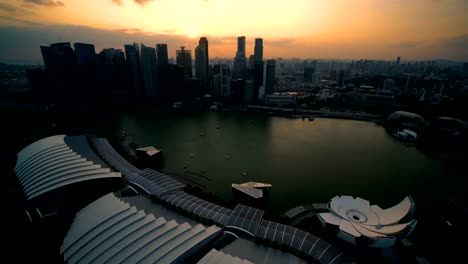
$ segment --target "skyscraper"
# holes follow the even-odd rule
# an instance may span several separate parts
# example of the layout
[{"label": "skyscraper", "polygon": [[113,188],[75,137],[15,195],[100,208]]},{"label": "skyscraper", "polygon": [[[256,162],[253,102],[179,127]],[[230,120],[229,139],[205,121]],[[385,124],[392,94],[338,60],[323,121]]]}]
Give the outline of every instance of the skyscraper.
[{"label": "skyscraper", "polygon": [[192,62],[191,51],[189,50],[185,50],[185,46],[181,46],[181,50],[176,50],[176,57],[177,65],[182,66],[184,69],[184,74],[185,78],[192,78]]},{"label": "skyscraper", "polygon": [[246,40],[245,36],[242,36],[238,37],[238,44],[237,53],[241,53],[242,54],[241,56],[245,57],[246,55],[245,51],[246,43],[245,45],[246,41]]},{"label": "skyscraper", "polygon": [[409,75],[406,83],[404,92],[407,93],[411,93],[416,86],[417,76],[415,75]]},{"label": "skyscraper", "polygon": [[345,72],[344,70],[340,70],[338,76],[337,87],[344,87],[345,76]]},{"label": "skyscraper", "polygon": [[196,47],[195,52],[195,65],[196,77],[206,82],[207,78],[207,73],[206,54],[205,49],[207,48],[203,45],[205,44],[200,44]]},{"label": "skyscraper", "polygon": [[304,69],[304,78],[303,76],[304,82],[311,83],[312,83],[313,79],[314,72],[314,68],[309,66],[306,66]]},{"label": "skyscraper", "polygon": [[265,65],[264,84],[265,94],[271,94],[273,93],[273,89],[275,82],[276,60],[267,60],[266,64]]},{"label": "skyscraper", "polygon": [[230,88],[231,76],[229,68],[226,64],[221,64],[220,70],[221,78],[221,95],[225,97],[229,97],[230,95]]},{"label": "skyscraper", "polygon": [[396,65],[399,66],[400,64],[400,56],[398,56],[396,60]]},{"label": "skyscraper", "polygon": [[67,101],[72,99],[73,93],[76,92],[77,86],[76,58],[75,53],[71,47],[70,43],[66,42],[67,43],[57,43],[53,44],[49,47],[45,46],[40,46],[45,66],[48,81],[51,86],[50,91],[51,100],[56,102],[61,101]]},{"label": "skyscraper", "polygon": [[204,45],[204,53],[205,61],[206,67],[205,65],[206,73],[208,73],[209,65],[209,48],[208,41],[206,37],[201,37],[199,41],[199,45]]},{"label": "skyscraper", "polygon": [[246,79],[247,71],[247,59],[245,55],[245,38],[245,36],[238,37],[238,49],[236,53],[236,55],[234,59],[234,67],[233,78],[238,79]]},{"label": "skyscraper", "polygon": [[263,61],[263,39],[261,38],[257,38],[255,39],[254,56],[254,62],[259,62]]},{"label": "skyscraper", "polygon": [[136,98],[140,98],[143,94],[142,87],[141,66],[139,52],[139,50],[137,50],[138,44],[132,44],[134,45],[128,44],[130,45],[124,45],[126,58],[127,69],[129,80],[130,86],[131,84],[130,95]]},{"label": "skyscraper", "polygon": [[144,98],[151,100],[155,100],[157,95],[157,79],[156,56],[156,51],[154,48],[145,46],[144,44],[141,44],[141,60],[142,74],[144,86]]},{"label": "skyscraper", "polygon": [[92,97],[89,93],[95,91],[96,79],[96,69],[97,63],[95,50],[94,45],[90,44],[82,43],[75,43],[74,45],[76,57],[76,61],[78,65],[79,77],[79,82],[81,87],[80,92],[83,96],[85,98],[91,99]]},{"label": "skyscraper", "polygon": [[163,67],[167,67],[168,65],[168,53],[167,44],[158,44],[156,45],[157,59],[157,65]]}]

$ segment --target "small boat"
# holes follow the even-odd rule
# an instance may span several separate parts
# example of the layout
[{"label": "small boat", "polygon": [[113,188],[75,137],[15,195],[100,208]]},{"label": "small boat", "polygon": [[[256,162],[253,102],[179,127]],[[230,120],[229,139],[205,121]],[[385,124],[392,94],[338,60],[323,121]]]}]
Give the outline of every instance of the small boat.
[{"label": "small boat", "polygon": [[221,126],[217,125],[216,129],[220,129],[220,127]]},{"label": "small boat", "polygon": [[251,122],[254,122],[254,120],[252,119],[248,120]]},{"label": "small boat", "polygon": [[227,155],[225,155],[225,159],[229,159],[229,156]]},{"label": "small boat", "polygon": [[205,133],[200,133],[200,136],[205,136]]},{"label": "small boat", "polygon": [[247,173],[245,172],[244,171],[242,175],[244,176],[247,176]]},{"label": "small boat", "polygon": [[194,154],[190,154],[190,157],[193,158],[194,156]]}]

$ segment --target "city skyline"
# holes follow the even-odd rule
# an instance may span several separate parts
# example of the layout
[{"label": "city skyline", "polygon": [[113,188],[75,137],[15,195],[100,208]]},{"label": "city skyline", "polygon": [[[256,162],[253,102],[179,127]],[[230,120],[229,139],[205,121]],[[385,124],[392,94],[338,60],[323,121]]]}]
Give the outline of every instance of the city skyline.
[{"label": "city skyline", "polygon": [[426,1],[419,0],[408,3],[400,1],[353,1],[343,0],[326,3],[315,1],[296,1],[288,4],[278,1],[257,1],[253,4],[241,2],[191,0],[186,2],[179,9],[174,1],[123,1],[100,0],[85,4],[70,0],[56,1],[7,0],[0,5],[0,39],[0,62],[27,63],[40,62],[40,52],[35,47],[65,41],[87,43],[94,43],[98,51],[104,48],[121,48],[126,43],[142,43],[151,47],[158,43],[168,43],[169,57],[175,57],[175,50],[182,45],[194,51],[200,36],[210,39],[210,58],[221,57],[232,58],[235,53],[237,36],[246,36],[246,56],[253,54],[255,38],[264,38],[265,58],[293,58],[379,59],[390,60],[400,55],[407,60],[449,59],[461,61],[468,60],[468,33],[465,26],[468,22],[466,5],[460,0]]}]

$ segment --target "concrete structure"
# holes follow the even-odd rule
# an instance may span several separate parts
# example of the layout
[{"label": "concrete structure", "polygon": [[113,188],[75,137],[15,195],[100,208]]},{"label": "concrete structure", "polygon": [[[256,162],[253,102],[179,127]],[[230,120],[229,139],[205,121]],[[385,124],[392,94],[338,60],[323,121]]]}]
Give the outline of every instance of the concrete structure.
[{"label": "concrete structure", "polygon": [[232,77],[236,79],[246,79],[247,75],[247,60],[245,50],[245,36],[240,36],[242,37],[238,37],[238,47],[235,58],[234,57],[233,69],[233,73]]},{"label": "concrete structure", "polygon": [[296,98],[294,95],[284,94],[268,94],[270,95],[266,95],[264,102],[265,104],[272,105],[280,106],[283,105],[283,106],[288,105],[292,105],[296,104]]},{"label": "concrete structure", "polygon": [[[204,46],[204,50],[205,68],[206,73],[208,76],[209,68],[209,46],[208,41],[206,37],[201,37],[199,41],[199,45],[203,45]],[[199,77],[197,76],[197,78],[201,78]]]},{"label": "concrete structure", "polygon": [[126,58],[127,70],[129,77],[131,85],[131,90],[130,92],[132,97],[140,98],[143,94],[142,76],[141,71],[140,55],[139,48],[138,44],[134,43],[133,45],[124,45]]},{"label": "concrete structure", "polygon": [[157,44],[156,47],[157,58],[157,62],[158,66],[163,67],[167,67],[169,63],[168,60],[168,53],[167,44]]},{"label": "concrete structure", "polygon": [[413,201],[410,197],[406,197],[402,202],[395,206],[384,210],[376,205],[370,205],[369,201],[359,198],[354,198],[350,196],[335,196],[329,204],[330,213],[321,213],[318,216],[323,225],[330,228],[336,227],[340,228],[336,236],[354,245],[367,245],[371,247],[382,248],[391,247],[398,241],[409,235],[415,227],[417,222],[413,218],[415,205]]},{"label": "concrete structure", "polygon": [[207,69],[208,71],[206,60],[207,59],[206,54],[206,48],[203,44],[199,44],[195,49],[195,66],[196,78],[201,79],[205,82],[207,81]]},{"label": "concrete structure", "polygon": [[187,78],[192,78],[192,62],[191,51],[189,50],[185,50],[185,46],[181,46],[181,48],[180,50],[176,50],[176,57],[177,65],[183,67],[184,71],[184,77]]},{"label": "concrete structure", "polygon": [[155,100],[157,96],[158,92],[158,86],[156,62],[156,51],[154,48],[145,46],[144,44],[141,44],[141,64],[142,74],[144,86],[144,98],[151,100]]},{"label": "concrete structure", "polygon": [[265,65],[264,72],[263,85],[265,88],[265,94],[268,95],[273,93],[274,92],[273,88],[275,84],[276,74],[275,75],[276,69],[276,61],[274,60],[267,60],[266,64]]},{"label": "concrete structure", "polygon": [[48,90],[50,91],[50,96],[53,101],[59,101],[61,102],[71,100],[78,88],[76,80],[77,80],[77,74],[75,66],[76,64],[76,59],[74,51],[71,47],[70,43],[66,42],[67,43],[55,43],[50,45],[50,47],[44,46],[40,46],[46,70],[47,77],[50,87]]},{"label": "concrete structure", "polygon": [[259,62],[263,62],[263,39],[261,38],[257,38],[255,39],[254,56],[254,63]]}]

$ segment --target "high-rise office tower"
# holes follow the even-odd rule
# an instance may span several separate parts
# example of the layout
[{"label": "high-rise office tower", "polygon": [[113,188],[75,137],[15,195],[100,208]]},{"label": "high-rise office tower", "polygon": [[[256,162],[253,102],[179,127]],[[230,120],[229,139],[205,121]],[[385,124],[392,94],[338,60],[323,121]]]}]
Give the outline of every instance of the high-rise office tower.
[{"label": "high-rise office tower", "polygon": [[398,56],[396,60],[396,65],[399,66],[400,64],[400,56]]},{"label": "high-rise office tower", "polygon": [[99,89],[102,90],[104,94],[111,95],[112,99],[120,100],[124,100],[128,99],[128,86],[126,76],[126,67],[125,56],[123,51],[119,49],[107,48],[109,49],[103,49],[97,56],[97,69],[98,67],[97,81]]},{"label": "high-rise office tower", "polygon": [[220,67],[221,67],[220,72],[220,86],[219,84],[221,96],[226,97],[230,97],[231,95],[231,74],[229,70],[229,67],[225,64],[221,64]]},{"label": "high-rise office tower", "polygon": [[303,76],[304,82],[311,83],[312,83],[314,72],[314,68],[309,66],[306,66],[304,69],[304,78]]},{"label": "high-rise office tower", "polygon": [[246,79],[247,71],[247,59],[245,55],[245,38],[245,36],[238,37],[238,49],[235,56],[234,61],[233,78],[238,79]]},{"label": "high-rise office tower", "polygon": [[142,74],[144,86],[144,98],[151,100],[155,100],[157,96],[157,88],[158,84],[157,80],[156,55],[156,51],[154,48],[145,46],[144,44],[141,44],[141,62]]},{"label": "high-rise office tower", "polygon": [[257,38],[255,39],[254,56],[254,62],[259,62],[263,61],[263,39],[261,38]]},{"label": "high-rise office tower", "polygon": [[71,47],[70,43],[57,43],[53,44],[49,47],[45,46],[40,47],[46,69],[47,78],[50,85],[49,93],[51,101],[60,102],[67,101],[72,99],[73,93],[76,92],[77,86],[76,58],[75,53]]},{"label": "high-rise office tower", "polygon": [[208,74],[209,64],[209,48],[208,41],[206,37],[201,37],[199,41],[199,45],[204,45],[204,50],[205,64],[206,71]]},{"label": "high-rise office tower", "polygon": [[407,93],[411,93],[416,86],[417,76],[415,75],[409,75],[406,83],[404,92]]},{"label": "high-rise office tower", "polygon": [[157,61],[157,65],[161,67],[167,67],[169,63],[168,62],[168,53],[167,44],[158,44],[156,45]]},{"label": "high-rise office tower", "polygon": [[96,58],[95,48],[94,45],[90,44],[82,43],[75,43],[74,45],[77,63],[79,65],[85,65],[93,62]]},{"label": "high-rise office tower", "polygon": [[207,78],[206,55],[205,51],[206,47],[205,48],[204,44],[199,44],[195,49],[195,65],[196,77],[206,82]]},{"label": "high-rise office tower", "polygon": [[141,65],[140,61],[139,50],[137,50],[138,44],[128,45],[124,45],[125,52],[126,58],[127,69],[130,86],[130,96],[133,96],[135,98],[140,98],[143,94],[142,80],[141,73]]},{"label": "high-rise office tower", "polygon": [[242,54],[241,56],[245,57],[246,55],[245,49],[246,45],[246,40],[245,36],[242,36],[238,37],[238,45],[237,52]]},{"label": "high-rise office tower", "polygon": [[76,61],[78,65],[79,77],[79,82],[83,89],[80,89],[80,93],[85,97],[91,98],[92,97],[90,93],[96,91],[95,87],[96,85],[96,70],[97,62],[95,50],[94,45],[90,44],[82,43],[75,43],[74,45],[76,57]]},{"label": "high-rise office tower", "polygon": [[273,93],[273,89],[275,82],[276,62],[275,60],[267,60],[267,61],[265,65],[264,78],[264,84],[265,94],[271,94]]},{"label": "high-rise office tower", "polygon": [[185,46],[181,46],[181,50],[176,50],[176,57],[177,65],[182,66],[184,69],[184,74],[185,78],[192,78],[192,62],[191,51],[189,50],[185,50]]},{"label": "high-rise office tower", "polygon": [[338,75],[337,86],[338,87],[344,87],[345,76],[345,72],[344,70],[340,70]]}]

